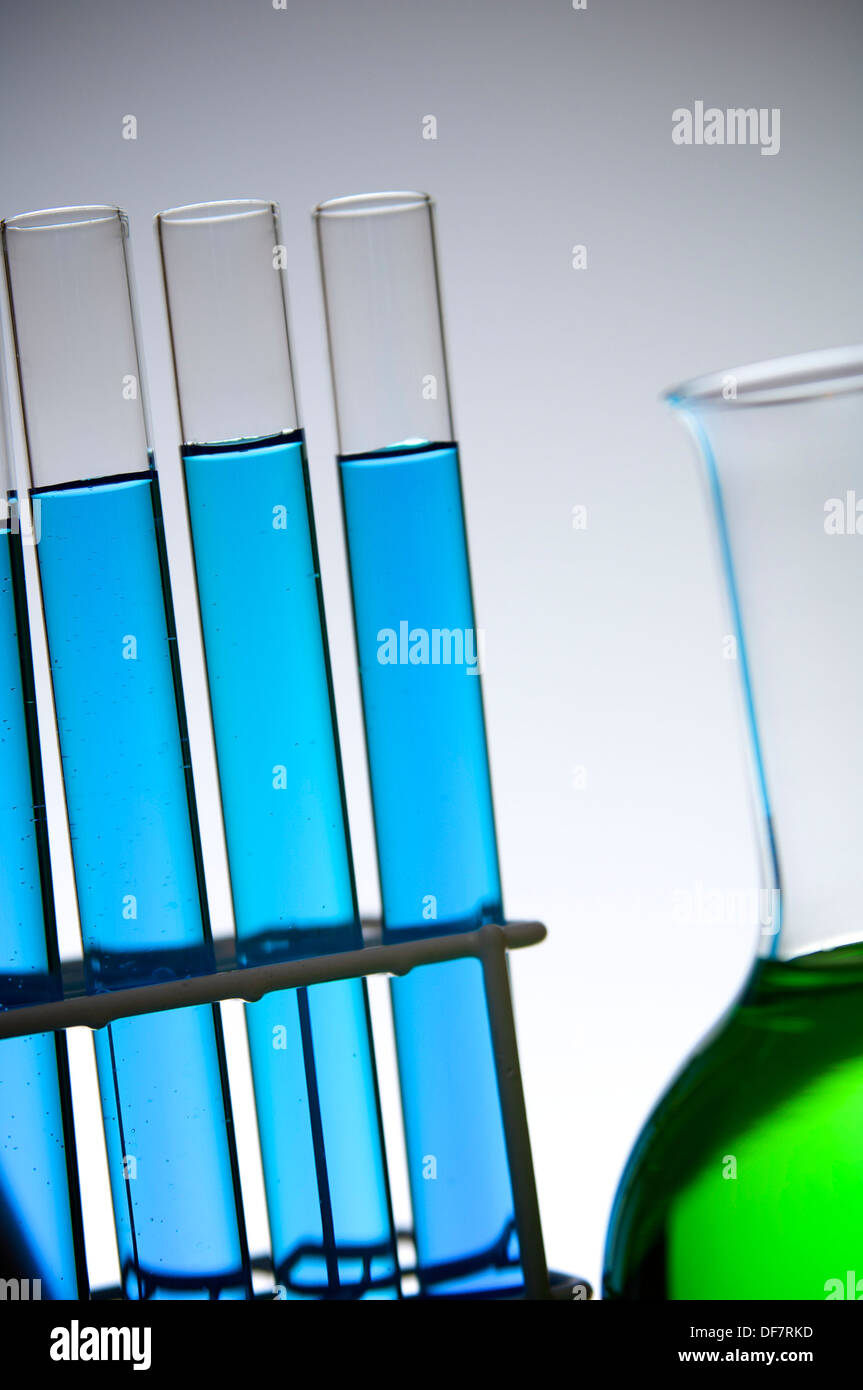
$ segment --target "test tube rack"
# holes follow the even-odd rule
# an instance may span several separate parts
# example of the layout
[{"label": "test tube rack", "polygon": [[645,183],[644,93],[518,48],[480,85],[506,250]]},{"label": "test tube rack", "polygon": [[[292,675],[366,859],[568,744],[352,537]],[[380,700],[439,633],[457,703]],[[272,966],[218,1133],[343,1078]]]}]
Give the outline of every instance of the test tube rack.
[{"label": "test tube rack", "polygon": [[[471,931],[383,942],[378,923],[366,922],[363,929],[365,945],[360,949],[254,966],[237,966],[232,943],[216,943],[216,970],[212,973],[94,994],[83,994],[83,976],[64,970],[64,999],[0,1011],[0,1040],[82,1026],[95,1030],[121,1019],[179,1008],[238,1000],[251,1003],[274,991],[380,975],[401,976],[419,967],[469,958],[477,959],[482,969],[494,1061],[513,1195],[514,1217],[524,1284],[516,1293],[467,1295],[471,1297],[518,1297],[528,1300],[587,1300],[593,1292],[585,1280],[550,1271],[546,1262],[517,1045],[507,953],[537,944],[546,939],[546,927],[538,922],[512,922],[505,925],[485,924]],[[401,1268],[402,1277],[417,1272]]]}]

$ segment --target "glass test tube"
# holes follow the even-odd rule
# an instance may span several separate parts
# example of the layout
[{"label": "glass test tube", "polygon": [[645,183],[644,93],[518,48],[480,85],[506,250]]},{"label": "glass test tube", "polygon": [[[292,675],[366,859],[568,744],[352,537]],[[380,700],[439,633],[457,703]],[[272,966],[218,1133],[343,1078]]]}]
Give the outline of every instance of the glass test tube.
[{"label": "glass test tube", "polygon": [[[316,215],[339,439],[341,477],[385,927],[388,937],[465,930],[503,918],[479,673],[481,653],[474,619],[457,450],[450,411],[431,204],[425,194],[406,193],[336,199],[319,205]],[[418,969],[391,983],[421,1283],[428,1294],[520,1284],[512,1197],[481,970],[476,960]]]},{"label": "glass test tube", "polygon": [[[30,469],[31,497],[40,514],[38,559],[89,991],[99,991],[187,976],[213,967],[157,478],[148,444],[127,257],[128,226],[116,208],[77,208],[22,215],[2,224]],[[220,1019],[217,1010],[205,1006],[119,1021],[96,1033],[96,1049],[124,1294],[130,1298],[247,1297],[250,1285]]]},{"label": "glass test tube", "polygon": [[[6,383],[0,383],[0,790],[0,1009],[60,998],[61,986],[34,678],[24,574],[22,523],[8,449]],[[4,1040],[0,1046],[0,1276],[19,1298],[86,1299],[88,1292],[66,1042],[63,1032]]]},{"label": "glass test tube", "polygon": [[[293,385],[277,207],[268,202],[244,201],[172,209],[157,217],[183,441],[182,449],[239,953],[248,964],[361,947],[306,456]],[[397,1270],[366,989],[362,980],[274,993],[246,1009],[276,1276],[289,1297],[395,1296]]]}]

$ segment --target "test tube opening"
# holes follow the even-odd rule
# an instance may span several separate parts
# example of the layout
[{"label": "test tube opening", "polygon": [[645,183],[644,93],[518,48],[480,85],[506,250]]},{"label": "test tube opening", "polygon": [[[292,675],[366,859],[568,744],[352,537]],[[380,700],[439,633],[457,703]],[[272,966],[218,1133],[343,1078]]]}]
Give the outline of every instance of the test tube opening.
[{"label": "test tube opening", "polygon": [[342,456],[409,445],[451,442],[454,438],[441,303],[433,199],[424,192],[383,192],[335,198],[317,205],[313,212],[319,253],[339,448]]},{"label": "test tube opening", "polygon": [[276,203],[258,199],[237,199],[180,206],[159,213],[155,220],[165,295],[183,445],[206,445],[278,438],[298,431],[299,423],[291,355],[285,275],[286,256]]}]

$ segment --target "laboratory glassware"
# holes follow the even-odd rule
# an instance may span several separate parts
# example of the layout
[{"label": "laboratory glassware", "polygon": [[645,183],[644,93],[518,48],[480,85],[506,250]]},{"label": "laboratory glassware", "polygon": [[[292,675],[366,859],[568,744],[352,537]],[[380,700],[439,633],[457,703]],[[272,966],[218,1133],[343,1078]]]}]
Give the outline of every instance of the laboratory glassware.
[{"label": "laboratory glassware", "polygon": [[[315,209],[339,444],[339,460],[386,940],[466,930],[504,920],[481,692],[482,638],[474,619],[458,451],[451,415],[431,199],[412,192],[337,198]],[[428,1295],[513,1289],[521,1283],[512,1196],[481,971],[473,959],[420,968],[391,984],[421,1288]]]},{"label": "laboratory glassware", "polygon": [[[156,218],[170,330],[182,437],[182,451],[239,957],[251,965],[361,947],[306,451],[296,402],[284,291],[284,252],[276,205],[266,201],[237,200],[170,209]],[[361,979],[274,993],[246,1009],[276,1279],[291,1297],[393,1297],[397,1291],[397,1267],[366,986]]]},{"label": "laboratory glassware", "polygon": [[628,1162],[616,1198],[606,1252],[604,1297],[630,1299],[816,1299],[862,1296],[863,1199],[859,1177],[863,1155],[863,864],[863,748],[858,717],[863,695],[863,653],[858,636],[863,602],[863,347],[822,351],[722,372],[678,386],[666,399],[696,440],[712,506],[729,603],[731,652],[736,659],[752,778],[761,871],[751,911],[760,939],[757,961],[739,998],[697,1049],[648,1120]]},{"label": "laboratory glassware", "polygon": [[[0,380],[0,1009],[60,999],[62,992],[31,640],[26,596],[24,547],[38,535],[18,497],[11,465],[5,380]],[[66,1037],[61,1031],[5,1040],[0,1046],[0,1248],[5,1298],[85,1299],[87,1281]]]},{"label": "laboratory glassware", "polygon": [[[38,571],[46,626],[88,989],[97,992],[187,976],[214,968],[157,474],[148,443],[142,374],[132,305],[126,216],[113,206],[26,213],[1,224],[29,461],[31,502],[39,511]],[[124,1295],[130,1298],[245,1298],[251,1290],[220,1018],[217,1009],[205,1006],[121,1020],[96,1033],[96,1050]]]}]

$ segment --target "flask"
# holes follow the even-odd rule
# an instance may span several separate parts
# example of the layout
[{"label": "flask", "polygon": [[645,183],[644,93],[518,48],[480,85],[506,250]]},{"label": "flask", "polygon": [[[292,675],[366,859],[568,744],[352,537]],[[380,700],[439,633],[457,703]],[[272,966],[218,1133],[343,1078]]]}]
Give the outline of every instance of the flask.
[{"label": "flask", "polygon": [[863,954],[860,909],[863,891],[863,744],[858,723],[863,690],[863,647],[858,636],[863,603],[863,347],[818,352],[722,372],[681,385],[666,398],[696,439],[713,511],[729,605],[749,751],[761,870],[758,893],[759,955],[738,999],[684,1066],[638,1138],[617,1192],[606,1249],[604,1297],[623,1299],[698,1300],[859,1298],[863,1293]]}]

